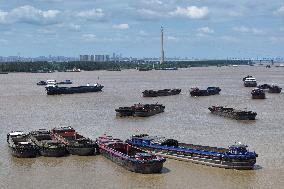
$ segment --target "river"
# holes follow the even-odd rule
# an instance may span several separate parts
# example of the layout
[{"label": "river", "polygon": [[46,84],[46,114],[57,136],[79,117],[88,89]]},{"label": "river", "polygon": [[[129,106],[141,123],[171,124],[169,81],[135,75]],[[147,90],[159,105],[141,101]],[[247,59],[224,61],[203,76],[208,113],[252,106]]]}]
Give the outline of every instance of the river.
[{"label": "river", "polygon": [[[124,70],[120,72],[110,71],[97,71],[74,73],[61,72],[49,73],[10,73],[6,75],[0,75],[0,140],[0,188],[7,189],[25,188],[29,189],[90,188],[153,188],[157,189],[188,188],[210,189],[215,188],[237,189],[284,188],[284,94],[273,94],[267,93],[267,98],[263,100],[252,100],[250,94],[251,88],[243,87],[242,78],[248,74],[255,76],[259,84],[275,83],[284,88],[284,70],[280,68],[268,68],[257,66],[240,66],[238,67],[212,67],[181,69],[174,71],[148,71]],[[99,155],[87,157],[69,156],[61,158],[53,158],[41,157],[30,159],[19,159],[11,156],[6,142],[6,134],[13,130],[29,131],[44,128],[50,129],[54,127],[71,125],[80,133],[93,139],[105,133],[124,140],[136,133],[146,133],[173,138],[183,142],[205,145],[225,147],[239,141],[248,145],[250,150],[256,151],[259,156],[254,170],[239,171],[235,170],[229,170],[167,159],[161,174],[144,175],[130,172]],[[46,95],[44,87],[35,85],[40,80],[54,79],[58,81],[69,79],[73,81],[75,86],[98,82],[99,77],[99,83],[105,86],[103,92],[53,96]],[[166,106],[165,112],[148,118],[116,118],[114,109],[120,106],[126,106],[138,103],[161,103]],[[213,115],[209,112],[208,107],[215,104],[255,111],[258,113],[256,121],[239,121]],[[152,98],[142,98],[142,91],[146,89],[163,89],[166,88],[182,88],[181,95]],[[189,95],[189,89],[195,86],[205,88],[209,86],[219,86],[222,90],[220,95],[196,98]]]}]

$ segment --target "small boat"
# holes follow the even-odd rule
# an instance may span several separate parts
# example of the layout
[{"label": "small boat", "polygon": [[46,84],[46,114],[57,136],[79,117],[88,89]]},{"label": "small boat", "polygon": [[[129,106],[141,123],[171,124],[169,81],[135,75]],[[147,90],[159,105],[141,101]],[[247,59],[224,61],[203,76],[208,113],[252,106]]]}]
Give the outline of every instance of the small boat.
[{"label": "small boat", "polygon": [[153,155],[124,142],[119,139],[115,139],[110,136],[102,136],[97,139],[97,141],[99,148],[100,154],[112,161],[128,170],[133,172],[147,174],[156,173],[160,173],[163,167],[163,163],[167,160],[166,159],[160,156]]},{"label": "small boat", "polygon": [[253,78],[253,76],[249,75],[248,75],[242,79],[244,81],[248,78]]},{"label": "small boat", "polygon": [[45,81],[40,81],[36,84],[39,85],[47,85],[47,82]]},{"label": "small boat", "polygon": [[99,84],[95,84],[92,86],[91,87],[88,83],[86,86],[70,87],[60,87],[55,84],[51,85],[48,85],[44,88],[46,88],[47,95],[53,95],[66,94],[83,93],[94,92],[98,92],[102,91],[103,86]]},{"label": "small boat", "polygon": [[193,96],[207,96],[219,94],[221,90],[219,87],[209,87],[205,90],[200,90],[199,88],[195,87],[196,88],[192,88],[190,92],[190,95]]},{"label": "small boat", "polygon": [[68,126],[69,127],[64,127],[56,128],[52,129],[52,133],[57,140],[65,144],[67,149],[70,154],[83,156],[92,155],[96,152],[98,148],[96,143],[90,139],[83,136],[77,133],[72,127]]},{"label": "small boat", "polygon": [[257,114],[256,112],[241,110],[237,110],[233,108],[229,108],[221,106],[212,106],[207,109],[209,109],[211,113],[221,116],[232,118],[238,120],[255,120],[255,118]]},{"label": "small boat", "polygon": [[178,70],[178,68],[176,67],[166,67],[164,68],[155,68],[155,70],[167,70],[165,71],[170,70],[168,71],[173,70]]},{"label": "small boat", "polygon": [[165,96],[175,95],[180,94],[181,90],[182,89],[164,89],[162,90],[146,90],[142,92],[144,98],[145,97],[150,97]]},{"label": "small boat", "polygon": [[70,70],[66,70],[65,72],[81,72],[81,70],[80,69],[75,67],[76,68],[74,68]]},{"label": "small boat", "polygon": [[149,71],[153,69],[151,68],[145,67],[147,68],[138,68],[138,71]]},{"label": "small boat", "polygon": [[172,139],[168,139],[164,137],[150,136],[146,134],[142,134],[138,135],[134,135],[129,139],[126,142],[131,145],[135,146],[140,149],[146,151],[155,155],[159,155],[165,157],[183,161],[188,161],[194,163],[210,166],[229,169],[237,169],[242,170],[249,169],[253,169],[256,162],[256,157],[259,157],[255,152],[251,152],[247,150],[247,146],[239,143],[229,146],[229,148],[222,148],[182,143],[180,143],[176,140]]},{"label": "small boat", "polygon": [[45,85],[56,85],[57,83],[57,81],[52,79],[46,81],[47,84]]},{"label": "small boat", "polygon": [[252,97],[252,99],[265,99],[265,93],[263,89],[262,89],[257,88],[253,89],[251,93]]},{"label": "small boat", "polygon": [[67,155],[67,152],[65,144],[57,140],[52,136],[51,132],[44,129],[41,129],[41,130],[29,132],[31,133],[29,134],[31,139],[37,146],[39,150],[40,155],[48,157],[61,157]]},{"label": "small boat", "polygon": [[164,112],[165,106],[164,106],[161,104],[142,104],[138,103],[140,104],[134,104],[133,106],[127,107],[120,107],[117,109],[114,110],[117,112],[117,116],[123,117],[126,116],[132,116],[143,117],[147,117],[152,116],[159,113]]},{"label": "small boat", "polygon": [[37,156],[38,152],[37,146],[33,143],[29,137],[29,135],[21,131],[14,131],[7,134],[7,140],[12,156],[14,156],[20,158],[33,158]]},{"label": "small boat", "polygon": [[271,85],[269,88],[268,92],[271,93],[281,93],[282,88],[276,85]]},{"label": "small boat", "polygon": [[56,84],[72,84],[72,81],[70,80],[67,80],[59,82]]},{"label": "small boat", "polygon": [[251,77],[247,78],[244,80],[244,86],[247,87],[256,87],[257,86],[257,82],[255,78]]}]

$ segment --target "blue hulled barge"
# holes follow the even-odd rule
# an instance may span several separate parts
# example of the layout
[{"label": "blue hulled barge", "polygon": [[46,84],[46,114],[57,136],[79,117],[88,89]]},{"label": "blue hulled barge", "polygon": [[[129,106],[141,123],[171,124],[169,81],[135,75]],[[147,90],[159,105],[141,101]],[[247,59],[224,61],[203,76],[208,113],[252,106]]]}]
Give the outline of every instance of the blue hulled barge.
[{"label": "blue hulled barge", "polygon": [[259,157],[255,152],[251,152],[247,150],[247,146],[242,144],[235,144],[226,148],[222,148],[206,146],[190,144],[180,143],[177,140],[164,138],[165,137],[149,136],[146,134],[142,134],[140,135],[134,135],[129,139],[126,142],[139,148],[147,151],[153,154],[175,159],[183,161],[189,161],[194,163],[206,165],[216,167],[230,169],[237,169],[242,170],[249,169],[253,169],[256,162],[256,157]]}]

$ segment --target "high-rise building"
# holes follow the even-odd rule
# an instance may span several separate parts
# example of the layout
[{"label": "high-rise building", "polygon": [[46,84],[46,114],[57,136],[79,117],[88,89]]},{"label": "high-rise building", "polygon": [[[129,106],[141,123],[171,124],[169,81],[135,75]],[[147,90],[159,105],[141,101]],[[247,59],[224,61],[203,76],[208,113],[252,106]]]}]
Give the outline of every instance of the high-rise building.
[{"label": "high-rise building", "polygon": [[89,57],[91,56],[88,55],[80,55],[80,61],[89,61],[91,59]]},{"label": "high-rise building", "polygon": [[108,61],[106,62],[110,61],[110,59],[109,55],[105,55],[105,61]]},{"label": "high-rise building", "polygon": [[105,60],[105,56],[103,55],[95,55],[95,61],[98,62],[104,62]]}]

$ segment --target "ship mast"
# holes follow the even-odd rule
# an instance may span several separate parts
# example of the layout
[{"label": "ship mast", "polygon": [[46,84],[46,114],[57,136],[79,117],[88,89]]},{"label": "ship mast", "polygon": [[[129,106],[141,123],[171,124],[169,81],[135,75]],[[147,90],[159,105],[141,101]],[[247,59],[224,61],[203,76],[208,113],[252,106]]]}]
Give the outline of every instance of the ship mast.
[{"label": "ship mast", "polygon": [[164,62],[164,49],[163,44],[164,46],[163,42],[164,44],[163,37],[163,28],[161,25],[161,51],[160,64],[163,64]]}]

